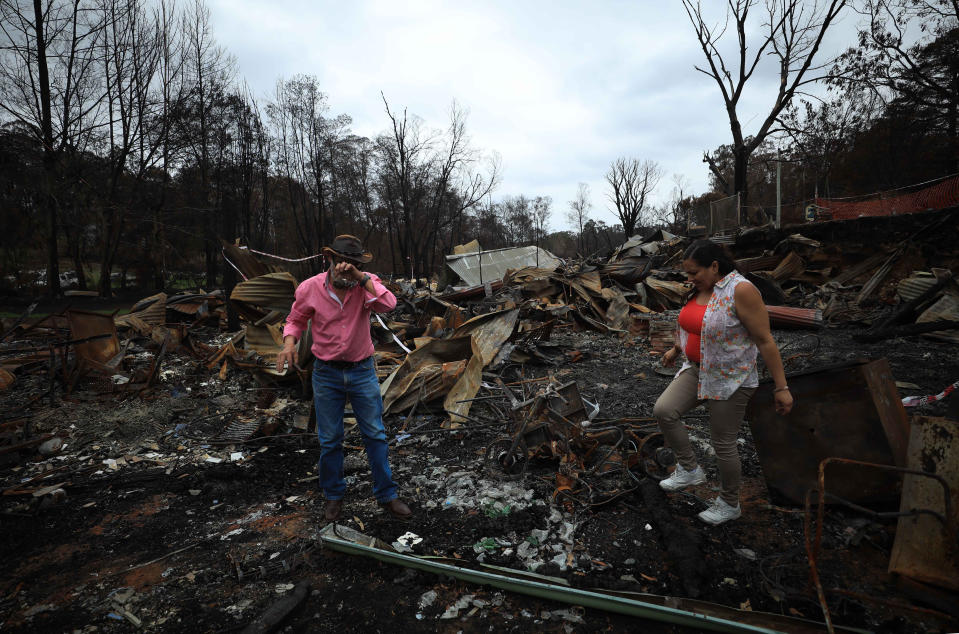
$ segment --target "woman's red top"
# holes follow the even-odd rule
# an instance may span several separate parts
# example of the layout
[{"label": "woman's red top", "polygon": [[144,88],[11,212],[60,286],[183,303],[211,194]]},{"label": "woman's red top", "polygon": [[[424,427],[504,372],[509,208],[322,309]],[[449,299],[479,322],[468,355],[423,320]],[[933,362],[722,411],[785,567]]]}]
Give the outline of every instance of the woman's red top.
[{"label": "woman's red top", "polygon": [[689,361],[699,364],[701,361],[700,346],[702,326],[707,306],[698,304],[694,296],[682,309],[679,315],[678,320],[679,325],[688,335],[684,352]]}]

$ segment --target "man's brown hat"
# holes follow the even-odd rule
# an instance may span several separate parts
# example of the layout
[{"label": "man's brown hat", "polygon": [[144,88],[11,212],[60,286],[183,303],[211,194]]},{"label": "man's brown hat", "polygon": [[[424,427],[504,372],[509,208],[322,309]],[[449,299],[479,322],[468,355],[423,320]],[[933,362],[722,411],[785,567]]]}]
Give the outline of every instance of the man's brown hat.
[{"label": "man's brown hat", "polygon": [[324,255],[359,263],[369,263],[372,259],[372,254],[364,249],[361,241],[356,236],[345,234],[336,237],[331,245],[323,247],[322,251]]}]

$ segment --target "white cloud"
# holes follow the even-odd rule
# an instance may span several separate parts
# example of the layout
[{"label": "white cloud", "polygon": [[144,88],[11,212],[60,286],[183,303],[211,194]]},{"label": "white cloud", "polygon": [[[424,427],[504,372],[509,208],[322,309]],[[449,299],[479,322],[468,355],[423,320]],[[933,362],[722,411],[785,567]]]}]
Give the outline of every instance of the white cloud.
[{"label": "white cloud", "polygon": [[[591,184],[595,216],[613,224],[617,220],[606,209],[603,175],[612,160],[623,155],[659,161],[668,173],[659,189],[659,199],[668,198],[670,174],[683,173],[696,191],[705,191],[708,173],[701,159],[702,153],[730,140],[728,124],[720,95],[712,79],[694,70],[703,58],[683,8],[676,3],[621,0],[587,4],[573,1],[441,0],[360,0],[356,2],[211,0],[212,24],[217,40],[237,57],[240,73],[258,98],[268,99],[278,78],[301,74],[317,75],[334,112],[351,115],[355,133],[372,136],[387,128],[380,91],[393,106],[422,117],[429,128],[444,127],[452,100],[470,111],[468,130],[476,146],[502,155],[503,179],[497,194],[551,195],[555,201],[553,227],[564,227],[563,215],[580,181]],[[743,103],[743,123],[761,116],[771,103],[766,69]],[[837,37],[830,45],[838,49],[852,42]]]}]

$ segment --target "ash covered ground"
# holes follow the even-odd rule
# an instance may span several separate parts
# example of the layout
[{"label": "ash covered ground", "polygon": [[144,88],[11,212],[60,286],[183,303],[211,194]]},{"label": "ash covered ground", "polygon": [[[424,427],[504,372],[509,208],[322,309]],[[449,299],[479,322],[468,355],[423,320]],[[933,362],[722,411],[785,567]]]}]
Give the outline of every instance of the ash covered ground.
[{"label": "ash covered ground", "polygon": [[[27,375],[0,398],[0,411],[31,411],[34,431],[58,433],[65,444],[54,456],[0,454],[0,481],[7,494],[0,499],[0,558],[0,626],[6,631],[124,631],[201,632],[241,630],[307,580],[311,591],[278,629],[285,631],[685,631],[679,627],[525,596],[331,551],[320,544],[323,502],[316,483],[317,441],[292,425],[310,412],[297,387],[270,389],[257,384],[248,371],[231,369],[224,380],[189,357],[172,357],[165,364],[160,383],[144,398],[120,398],[80,388],[70,400],[36,399],[46,388],[47,376]],[[410,522],[395,521],[375,504],[358,430],[347,433],[349,488],[341,524],[392,544],[404,536],[413,553],[472,566],[495,565],[561,578],[573,587],[696,598],[733,607],[822,621],[822,611],[810,587],[801,509],[771,506],[748,425],[740,433],[744,475],[742,519],[709,528],[695,517],[718,490],[715,463],[710,454],[704,409],[694,410],[686,419],[710,480],[684,493],[664,495],[652,480],[612,474],[607,486],[618,493],[595,507],[555,498],[557,461],[533,460],[522,480],[499,477],[485,461],[487,448],[508,430],[493,407],[478,400],[471,412],[476,420],[455,431],[441,428],[443,417],[427,412],[387,418],[395,477],[416,515]],[[561,382],[576,381],[583,396],[600,407],[599,419],[650,417],[655,400],[669,381],[644,343],[628,344],[613,336],[564,330],[554,333],[545,349],[558,364],[514,366],[501,371],[504,380],[517,381],[551,375]],[[775,331],[791,372],[862,358],[888,358],[896,379],[916,385],[901,394],[935,394],[959,375],[959,361],[950,345],[918,337],[868,344],[853,343],[850,328],[828,328],[818,333]],[[823,585],[907,604],[885,571],[896,527],[837,509],[828,512],[820,569]],[[955,631],[959,625],[934,613],[897,608],[845,595],[829,594],[834,623],[877,631]],[[237,444],[218,441],[230,423],[276,422],[274,435]],[[64,490],[56,495],[15,494],[40,484]],[[935,403],[920,411],[940,415],[946,406]]]}]

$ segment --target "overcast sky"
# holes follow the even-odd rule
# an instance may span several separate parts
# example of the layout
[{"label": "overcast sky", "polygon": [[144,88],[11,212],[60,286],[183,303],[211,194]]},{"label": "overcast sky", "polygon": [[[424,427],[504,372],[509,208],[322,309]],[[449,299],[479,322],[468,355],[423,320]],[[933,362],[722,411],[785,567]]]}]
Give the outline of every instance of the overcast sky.
[{"label": "overcast sky", "polygon": [[[657,201],[670,198],[674,173],[686,177],[692,194],[707,191],[708,172],[702,154],[732,140],[721,96],[713,80],[693,68],[705,60],[680,1],[626,0],[588,2],[524,0],[356,0],[352,2],[317,0],[209,0],[214,37],[237,59],[239,77],[247,82],[258,100],[270,100],[277,80],[299,74],[315,75],[329,98],[330,114],[350,114],[354,132],[371,138],[387,128],[381,90],[395,109],[405,107],[432,128],[443,128],[453,100],[469,111],[468,128],[474,147],[501,155],[502,174],[494,199],[507,195],[551,196],[554,202],[551,229],[567,229],[566,212],[580,181],[590,184],[594,218],[613,224],[619,222],[608,200],[604,175],[613,159],[622,156],[656,160],[666,172],[656,192]],[[739,113],[747,134],[755,131],[775,97],[775,69],[768,67],[752,81]],[[831,36],[824,51],[832,54],[854,43],[855,16],[847,16]],[[709,0],[703,4],[720,9],[725,3]]]}]

